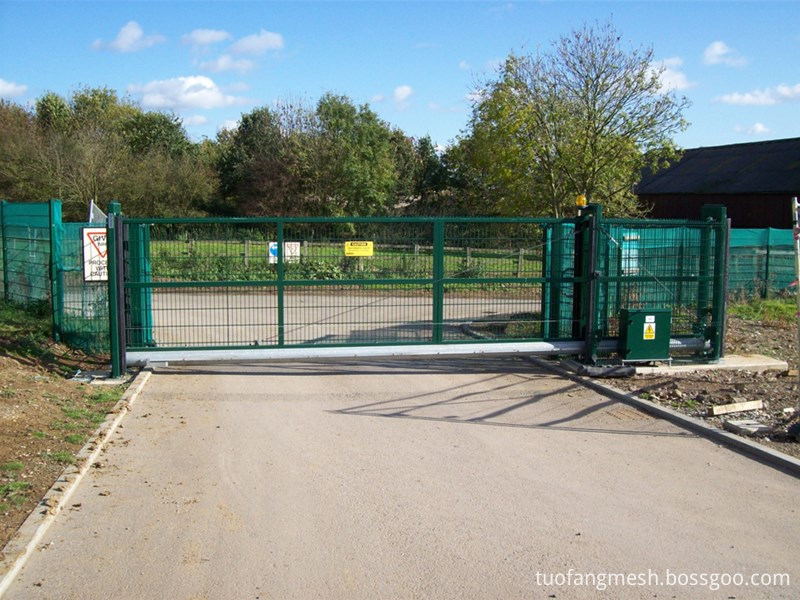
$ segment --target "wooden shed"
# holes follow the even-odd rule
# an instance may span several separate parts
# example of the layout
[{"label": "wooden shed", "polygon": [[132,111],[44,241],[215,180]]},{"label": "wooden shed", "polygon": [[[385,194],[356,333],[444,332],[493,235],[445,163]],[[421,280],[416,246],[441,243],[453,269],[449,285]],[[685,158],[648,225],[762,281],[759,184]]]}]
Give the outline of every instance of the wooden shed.
[{"label": "wooden shed", "polygon": [[791,197],[800,196],[800,137],[778,140],[699,148],[685,150],[681,159],[668,168],[658,172],[645,174],[635,191],[643,205],[651,208],[650,216],[657,218],[695,219],[700,213],[700,207],[705,204],[725,204],[733,228],[792,228]]}]

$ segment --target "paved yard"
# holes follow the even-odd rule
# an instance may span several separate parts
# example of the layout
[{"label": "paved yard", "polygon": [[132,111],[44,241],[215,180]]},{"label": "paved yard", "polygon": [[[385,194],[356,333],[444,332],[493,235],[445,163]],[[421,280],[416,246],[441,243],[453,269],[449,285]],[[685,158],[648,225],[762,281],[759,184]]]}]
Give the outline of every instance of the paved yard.
[{"label": "paved yard", "polygon": [[[538,369],[524,360],[480,359],[203,367],[160,370],[151,379],[99,465],[82,484],[8,594],[8,599],[243,598],[690,598],[798,598],[800,535],[796,479]],[[790,574],[791,586],[709,588],[653,585],[654,579],[707,574]],[[573,582],[583,573],[647,575],[650,586],[569,586],[564,580],[569,572]],[[554,575],[561,585],[540,585]]]}]

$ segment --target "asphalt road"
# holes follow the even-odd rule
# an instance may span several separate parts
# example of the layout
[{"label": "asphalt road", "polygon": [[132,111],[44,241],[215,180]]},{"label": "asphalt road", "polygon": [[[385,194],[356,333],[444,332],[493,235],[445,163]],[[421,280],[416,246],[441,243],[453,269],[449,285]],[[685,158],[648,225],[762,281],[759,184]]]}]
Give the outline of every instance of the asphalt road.
[{"label": "asphalt road", "polygon": [[[99,465],[82,483],[8,593],[7,598],[97,599],[382,598],[797,598],[800,548],[797,479],[535,368],[523,360],[485,359],[235,366],[160,370],[150,380]],[[789,574],[790,585],[756,587],[665,585],[669,578],[722,574],[766,574]],[[636,579],[598,590],[606,573],[629,575]],[[595,585],[569,586],[563,579],[593,573]],[[561,585],[541,585],[555,575]]]}]

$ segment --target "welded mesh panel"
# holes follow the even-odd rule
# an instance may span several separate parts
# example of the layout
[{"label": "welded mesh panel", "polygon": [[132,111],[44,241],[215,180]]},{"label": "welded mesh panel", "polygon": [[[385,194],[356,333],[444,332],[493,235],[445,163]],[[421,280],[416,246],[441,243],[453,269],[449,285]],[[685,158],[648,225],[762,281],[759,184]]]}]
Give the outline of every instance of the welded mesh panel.
[{"label": "welded mesh panel", "polygon": [[[599,242],[601,249],[599,295],[601,326],[605,335],[615,337],[619,335],[618,315],[621,308],[666,308],[672,311],[672,335],[697,335],[698,314],[704,311],[709,313],[713,285],[715,230],[700,226],[661,226],[656,223],[632,223],[628,225],[609,225],[602,228]],[[698,305],[705,297],[705,306]]]},{"label": "welded mesh panel", "polygon": [[541,307],[541,286],[526,284],[499,284],[492,289],[490,285],[481,287],[467,282],[460,284],[449,284],[444,297],[444,325],[442,334],[444,341],[493,340],[509,341],[527,339],[541,339],[545,337],[545,321]]},{"label": "welded mesh panel", "polygon": [[69,345],[88,352],[97,351],[107,352],[109,348],[108,281],[84,281],[83,264],[83,229],[87,227],[97,227],[97,225],[74,223],[63,224],[63,231],[59,269],[59,287],[61,295],[61,338]]},{"label": "welded mesh panel", "polygon": [[465,336],[480,339],[535,339],[571,337],[573,328],[572,300],[575,277],[574,271],[575,231],[574,223],[541,220],[537,222],[461,222],[447,223],[445,239],[445,284],[443,337],[447,340],[460,339]]},{"label": "welded mesh panel", "polygon": [[128,325],[128,339],[146,339],[145,345],[158,347],[182,347],[191,348],[225,346],[249,346],[253,347],[278,345],[277,297],[273,287],[250,286],[242,287],[199,287],[186,288],[154,288],[152,295],[152,322],[144,326]]},{"label": "welded mesh panel", "polygon": [[430,286],[404,284],[400,285],[358,286],[292,286],[285,289],[285,344],[290,345],[332,345],[423,343],[432,342],[432,310],[433,300]]},{"label": "welded mesh panel", "polygon": [[50,238],[49,205],[45,203],[20,203],[16,204],[4,203],[3,210],[2,232],[4,293],[5,300],[26,305],[50,300]]},{"label": "welded mesh panel", "polygon": [[[129,226],[131,281],[141,280],[146,277],[155,282],[198,282],[275,280],[277,272],[276,259],[270,259],[270,242],[275,244],[277,237],[277,226],[273,223],[190,222],[186,223],[175,223],[133,224]],[[149,245],[142,243],[142,251],[138,251],[135,242],[149,238]]]},{"label": "welded mesh panel", "polygon": [[540,277],[543,272],[543,261],[546,243],[541,225],[533,223],[493,222],[456,222],[445,224],[445,276],[449,278],[507,278]]},{"label": "welded mesh panel", "polygon": [[[430,222],[418,221],[404,222],[317,222],[305,223],[289,222],[284,225],[286,279],[291,281],[310,280],[338,280],[421,279],[433,277],[433,227]],[[363,256],[347,255],[358,253],[363,250]]]}]

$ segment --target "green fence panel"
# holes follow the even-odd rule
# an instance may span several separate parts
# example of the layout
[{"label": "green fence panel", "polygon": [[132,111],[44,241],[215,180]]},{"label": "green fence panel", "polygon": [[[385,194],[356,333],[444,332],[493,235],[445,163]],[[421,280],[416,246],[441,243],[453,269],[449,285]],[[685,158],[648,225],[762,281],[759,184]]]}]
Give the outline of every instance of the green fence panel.
[{"label": "green fence panel", "polygon": [[769,229],[731,229],[728,290],[733,296],[743,298],[762,297],[787,291],[790,285],[795,279],[793,230]]},{"label": "green fence panel", "polygon": [[62,296],[61,337],[66,344],[90,353],[109,351],[108,320],[108,287],[105,281],[84,281],[84,228],[96,228],[100,225],[88,223],[64,223],[62,241],[60,269]]},{"label": "green fence panel", "polygon": [[3,279],[3,291],[5,300],[25,305],[50,301],[51,290],[50,255],[51,250],[50,203],[13,203],[7,202],[3,204],[2,219]]}]

